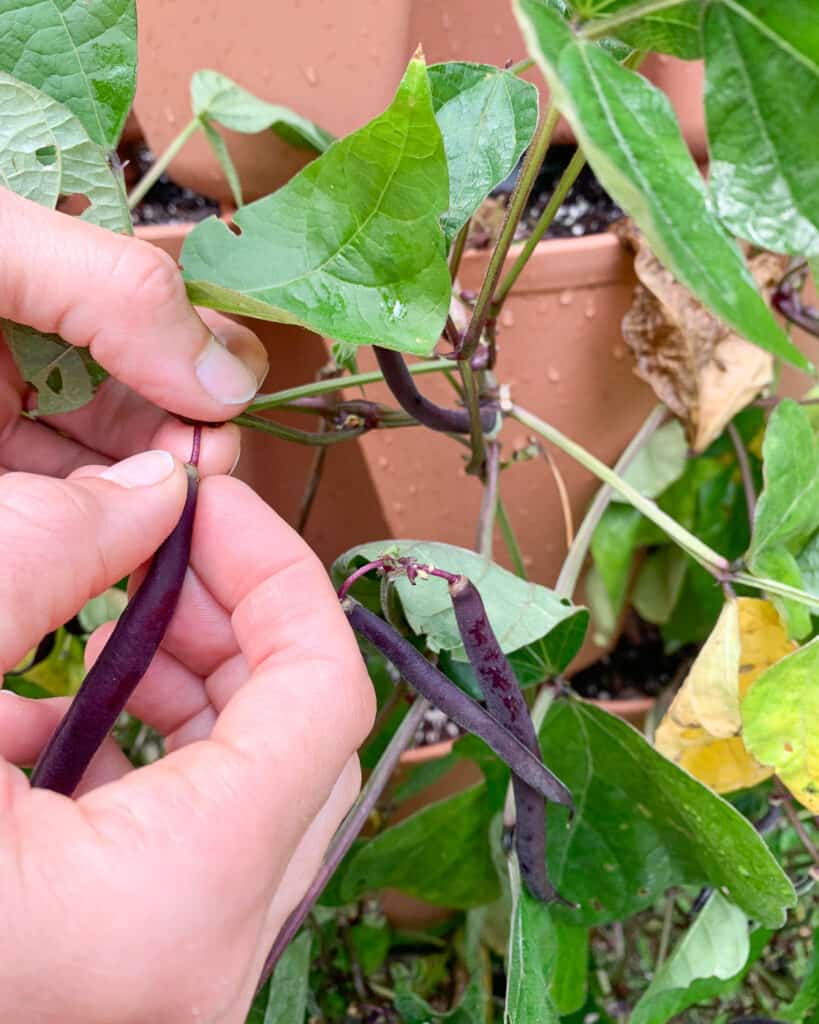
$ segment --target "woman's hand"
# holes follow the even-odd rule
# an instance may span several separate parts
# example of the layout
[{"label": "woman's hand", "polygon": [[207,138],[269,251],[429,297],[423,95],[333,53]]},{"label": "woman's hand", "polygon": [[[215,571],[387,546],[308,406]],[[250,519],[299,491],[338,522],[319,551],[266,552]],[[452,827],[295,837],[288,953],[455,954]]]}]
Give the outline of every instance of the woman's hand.
[{"label": "woman's hand", "polygon": [[[111,740],[99,751],[73,800],[31,787],[15,764],[32,765],[66,707],[65,700],[30,701],[0,692],[0,958],[5,966],[0,994],[0,1020],[73,1024],[243,1023],[266,952],[284,919],[314,876],[325,847],[359,789],[356,751],[371,726],[374,704],[368,676],[325,571],[303,541],[245,486],[229,477],[212,476],[200,486],[190,568],[169,634],[128,708],[167,737],[168,757],[134,771]],[[14,472],[0,478],[0,535],[4,543],[4,571],[0,578],[0,661],[9,668],[46,632],[69,618],[82,604],[148,559],[180,515],[186,486],[183,466],[162,452],[149,452],[108,468],[85,468],[64,481]],[[103,627],[88,645],[92,660],[112,628]]]},{"label": "woman's hand", "polygon": [[[28,400],[28,391],[0,334],[0,470],[23,470],[62,477],[81,465],[113,461],[149,448],[165,448],[185,460],[190,454],[192,430],[168,413],[206,422],[219,422],[236,416],[250,401],[268,371],[265,348],[251,331],[209,310],[197,314],[187,300],[181,276],[171,257],[149,243],[117,234],[45,208],[0,188],[0,318],[26,324],[44,333],[56,333],[72,345],[85,348],[111,374],[91,403],[72,413],[34,421],[19,417]],[[204,474],[230,471],[239,455],[239,429],[230,426],[204,431],[201,468]]]}]

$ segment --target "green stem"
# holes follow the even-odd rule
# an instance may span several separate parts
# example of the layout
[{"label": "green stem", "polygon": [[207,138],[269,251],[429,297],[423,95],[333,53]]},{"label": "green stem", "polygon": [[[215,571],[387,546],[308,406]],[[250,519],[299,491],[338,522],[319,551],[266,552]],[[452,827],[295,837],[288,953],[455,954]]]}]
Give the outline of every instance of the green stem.
[{"label": "green stem", "polygon": [[[556,593],[561,597],[572,599],[595,531],[613,496],[613,488],[605,483],[597,492],[584,517],[568,551],[560,571],[555,587]],[[657,405],[624,450],[614,467],[614,472],[621,476],[661,424],[666,414],[665,406]]]},{"label": "green stem", "polygon": [[146,174],[137,184],[128,197],[128,207],[130,211],[136,207],[164,172],[175,157],[187,142],[201,127],[201,123],[198,117],[194,117],[156,160]]},{"label": "green stem", "polygon": [[744,585],[783,598],[790,599],[814,609],[819,605],[819,599],[816,595],[774,580],[753,575],[738,568],[729,574],[729,581],[738,585]]},{"label": "green stem", "polygon": [[[345,388],[357,387],[382,381],[384,375],[379,371],[371,371],[328,380],[316,381],[268,394],[260,394],[249,404],[247,412],[251,413],[278,407],[303,397],[319,395]],[[449,360],[438,359],[414,364],[407,367],[409,373],[415,375],[452,370],[454,363]]]},{"label": "green stem", "polygon": [[524,580],[528,578],[521,550],[502,498],[498,494],[496,514],[506,547],[517,575]]},{"label": "green stem", "polygon": [[483,491],[477,531],[476,549],[487,560],[492,559],[494,530],[497,513],[500,452],[500,444],[494,440],[487,445]]},{"label": "green stem", "polygon": [[326,446],[357,438],[365,432],[364,428],[322,432],[305,431],[245,413],[236,417],[231,421],[239,426],[254,429],[271,434],[282,439],[310,446]]},{"label": "green stem", "polygon": [[519,221],[549,145],[553,131],[559,117],[557,107],[551,105],[527,153],[516,185],[511,197],[505,220],[500,235],[490,258],[489,264],[465,335],[460,357],[467,362],[475,352],[484,326],[490,311],[490,307],[503,267],[504,262]]},{"label": "green stem", "polygon": [[533,58],[529,57],[521,60],[509,66],[506,70],[511,73],[518,76],[523,74],[534,66],[535,62]]},{"label": "green stem", "polygon": [[455,281],[459,268],[468,237],[471,221],[471,217],[463,226],[456,236],[452,246],[449,261],[450,276],[452,281]]},{"label": "green stem", "polygon": [[509,411],[513,418],[564,451],[623,497],[646,517],[666,533],[677,544],[708,571],[720,579],[729,574],[731,568],[727,560],[697,538],[664,512],[651,500],[641,494],[614,471],[581,446],[567,437],[554,427],[533,414],[513,404]]},{"label": "green stem", "polygon": [[470,424],[470,437],[472,454],[466,472],[475,474],[481,472],[486,460],[485,440],[481,423],[480,397],[478,384],[475,373],[468,360],[459,362],[465,402],[469,414]]},{"label": "green stem", "polygon": [[642,0],[642,2],[633,4],[623,10],[608,17],[592,21],[583,26],[577,33],[578,38],[589,40],[595,40],[614,33],[619,29],[646,16],[678,5],[681,0]]},{"label": "green stem", "polygon": [[498,287],[491,306],[491,315],[497,316],[509,292],[514,285],[539,242],[552,223],[557,212],[586,162],[583,152],[578,148],[563,173],[546,207],[540,216],[532,232],[512,266]]}]

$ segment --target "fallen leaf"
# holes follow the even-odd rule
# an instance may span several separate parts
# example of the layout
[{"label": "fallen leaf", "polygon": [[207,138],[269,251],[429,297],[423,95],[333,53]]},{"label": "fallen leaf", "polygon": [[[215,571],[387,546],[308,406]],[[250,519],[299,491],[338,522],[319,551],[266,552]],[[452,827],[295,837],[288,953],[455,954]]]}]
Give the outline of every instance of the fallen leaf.
[{"label": "fallen leaf", "polygon": [[[633,303],[623,320],[623,335],[637,362],[636,373],[650,384],[658,396],[683,422],[689,445],[694,452],[701,452],[720,434],[733,417],[773,379],[773,356],[740,337],[709,311],[655,258],[635,224],[627,218],[613,224],[613,230],[635,253],[635,271],[640,281],[636,287]],[[749,268],[761,291],[767,296],[784,272],[789,257],[763,252],[749,258]]]},{"label": "fallen leaf", "polygon": [[764,599],[739,598],[727,601],[714,629],[702,649],[656,732],[655,745],[660,752],[718,792],[727,792],[751,786],[769,777],[773,772],[769,766],[760,764],[746,748],[742,735],[742,702],[751,685],[761,674],[792,652],[795,647],[773,605]]}]

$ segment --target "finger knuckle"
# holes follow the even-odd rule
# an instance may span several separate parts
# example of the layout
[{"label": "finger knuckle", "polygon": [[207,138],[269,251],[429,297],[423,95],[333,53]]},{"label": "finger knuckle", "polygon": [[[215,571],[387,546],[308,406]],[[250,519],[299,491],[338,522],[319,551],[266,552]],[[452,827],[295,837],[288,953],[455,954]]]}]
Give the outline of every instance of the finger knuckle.
[{"label": "finger knuckle", "polygon": [[164,251],[142,240],[130,241],[123,249],[115,273],[122,278],[134,300],[150,310],[165,306],[178,300],[182,292],[181,278],[175,261]]}]

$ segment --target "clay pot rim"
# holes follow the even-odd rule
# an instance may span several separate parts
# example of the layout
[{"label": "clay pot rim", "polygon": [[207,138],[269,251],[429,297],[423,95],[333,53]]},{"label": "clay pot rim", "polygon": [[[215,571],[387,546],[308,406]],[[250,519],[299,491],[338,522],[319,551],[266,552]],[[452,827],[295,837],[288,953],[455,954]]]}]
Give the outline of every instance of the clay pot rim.
[{"label": "clay pot rim", "polygon": [[[648,714],[656,703],[656,698],[645,696],[620,700],[592,700],[588,702],[607,712],[619,716],[635,716]],[[401,766],[414,766],[443,758],[452,752],[456,739],[449,739],[425,746],[408,749],[401,755],[400,762]]]}]

